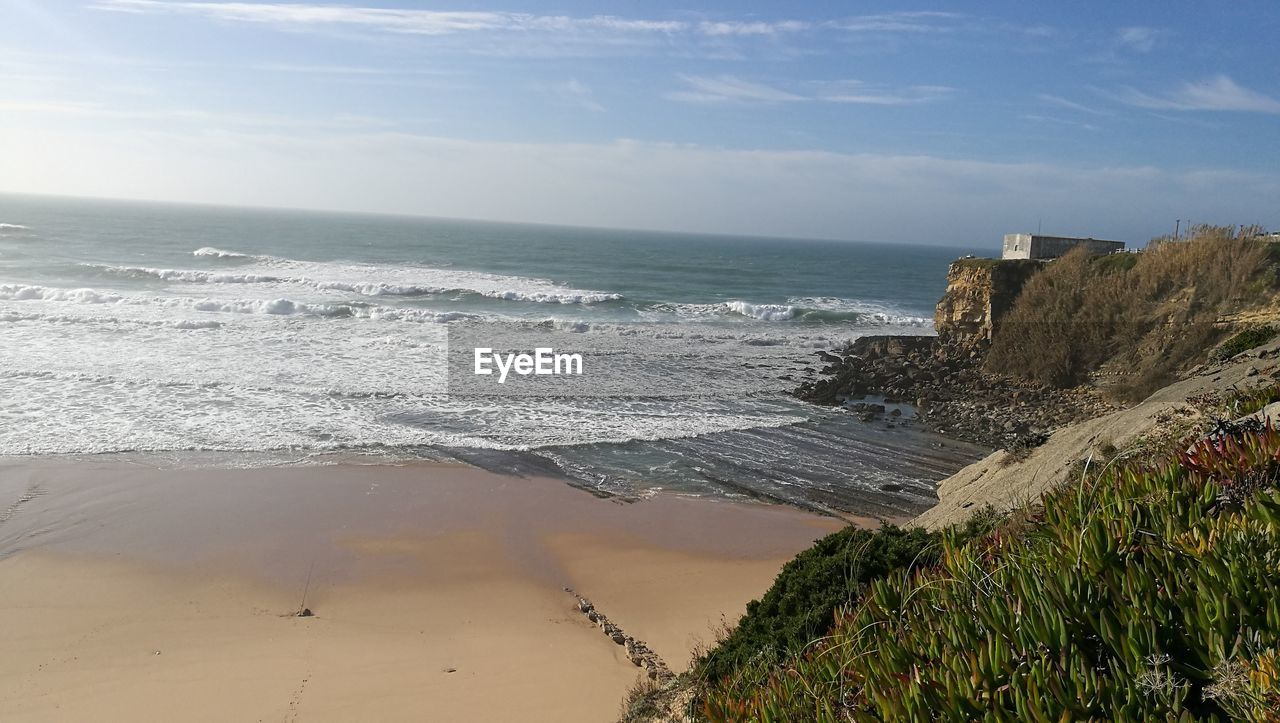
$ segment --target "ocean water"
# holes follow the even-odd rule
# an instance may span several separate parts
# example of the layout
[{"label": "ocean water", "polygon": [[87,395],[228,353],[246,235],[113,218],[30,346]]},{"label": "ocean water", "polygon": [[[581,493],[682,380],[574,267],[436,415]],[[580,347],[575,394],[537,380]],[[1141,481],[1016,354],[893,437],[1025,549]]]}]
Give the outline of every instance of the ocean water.
[{"label": "ocean water", "polygon": [[[500,471],[562,474],[601,493],[639,495],[656,490],[777,500],[817,508],[909,513],[929,503],[933,481],[976,455],[977,449],[800,403],[784,394],[821,365],[814,354],[865,334],[932,333],[930,318],[950,261],[964,249],[654,233],[410,218],[0,196],[0,457],[109,454],[158,458],[178,464],[277,464],[359,459],[461,461]],[[621,350],[649,375],[628,394],[552,397],[451,395],[443,355],[450,329],[500,324],[536,341],[540,334]],[[653,375],[704,394],[665,395]]]}]

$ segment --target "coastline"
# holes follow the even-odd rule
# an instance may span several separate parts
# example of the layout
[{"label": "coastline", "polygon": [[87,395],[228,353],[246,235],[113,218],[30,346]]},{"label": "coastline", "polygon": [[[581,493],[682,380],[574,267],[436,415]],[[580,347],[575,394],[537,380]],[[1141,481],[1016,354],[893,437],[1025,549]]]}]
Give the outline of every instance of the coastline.
[{"label": "coastline", "polygon": [[[41,461],[0,466],[0,643],[11,652],[0,665],[0,716],[7,720],[182,718],[318,720],[407,718],[560,720],[610,718],[627,688],[642,674],[618,647],[578,612],[565,586],[585,595],[679,672],[698,644],[711,641],[722,617],[732,620],[768,587],[780,567],[814,540],[846,523],[789,508],[658,494],[638,502],[598,497],[554,479],[505,477],[462,466],[436,464],[176,470],[110,463]],[[312,617],[292,616],[306,606]]]}]

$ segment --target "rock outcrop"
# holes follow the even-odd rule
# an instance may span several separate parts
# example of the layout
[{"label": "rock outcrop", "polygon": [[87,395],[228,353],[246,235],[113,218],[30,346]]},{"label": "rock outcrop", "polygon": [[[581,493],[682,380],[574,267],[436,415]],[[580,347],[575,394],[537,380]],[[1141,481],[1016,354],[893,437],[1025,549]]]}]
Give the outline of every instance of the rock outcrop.
[{"label": "rock outcrop", "polygon": [[962,259],[952,263],[948,270],[947,288],[935,311],[934,322],[937,333],[943,340],[962,346],[980,346],[989,344],[1001,318],[1012,306],[1026,281],[1043,267],[1043,261],[1029,260]]},{"label": "rock outcrop", "polygon": [[601,630],[613,643],[623,646],[626,656],[631,663],[644,669],[650,679],[665,682],[673,678],[674,674],[658,654],[648,647],[646,643],[626,634],[619,626],[609,620],[607,616],[596,609],[591,601],[579,595],[571,588],[565,586],[564,591],[574,596],[577,610],[586,616],[590,622],[598,626]]},{"label": "rock outcrop", "polygon": [[948,286],[935,311],[936,337],[916,336],[862,337],[837,353],[821,352],[825,377],[802,383],[794,392],[797,397],[819,404],[851,406],[864,419],[875,416],[875,401],[863,401],[868,396],[883,396],[889,401],[916,405],[916,421],[931,430],[947,436],[995,448],[1024,447],[1038,443],[1050,431],[1065,424],[1113,411],[1096,391],[1087,389],[1053,389],[1037,383],[986,373],[983,368],[986,351],[1003,318],[1012,307],[1026,282],[1043,268],[1044,262],[1032,260],[963,259],[954,261],[948,269]]}]

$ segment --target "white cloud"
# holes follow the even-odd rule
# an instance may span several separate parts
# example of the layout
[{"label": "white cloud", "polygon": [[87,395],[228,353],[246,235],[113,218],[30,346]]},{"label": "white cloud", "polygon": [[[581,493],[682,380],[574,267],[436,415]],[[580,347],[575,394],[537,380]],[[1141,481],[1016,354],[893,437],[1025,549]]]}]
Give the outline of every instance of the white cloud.
[{"label": "white cloud", "polygon": [[1078,127],[1085,130],[1094,131],[1100,130],[1096,125],[1079,121],[1038,114],[1024,114],[1018,117],[1022,119],[1038,123],[1045,123],[1064,126]]},{"label": "white cloud", "polygon": [[1147,53],[1152,51],[1165,34],[1164,30],[1157,28],[1141,26],[1132,26],[1119,29],[1117,33],[1116,42],[1118,47],[1138,53]]},{"label": "white cloud", "polygon": [[1201,111],[1235,111],[1280,114],[1280,100],[1241,86],[1225,75],[1219,75],[1199,82],[1189,82],[1172,92],[1156,95],[1128,88],[1111,95],[1118,100],[1133,106],[1155,110]]},{"label": "white cloud", "polygon": [[936,101],[953,94],[956,90],[947,86],[927,85],[913,85],[896,88],[873,85],[858,81],[844,81],[836,83],[824,84],[814,98],[828,102],[874,105],[914,105]]},{"label": "white cloud", "polygon": [[244,66],[237,66],[226,64],[208,65],[219,68],[240,67],[247,70],[291,74],[349,76],[387,76],[396,75],[436,77],[458,75],[455,71],[436,69],[412,68],[391,66],[383,67],[340,65],[294,64],[286,63],[264,63]]},{"label": "white cloud", "polygon": [[1275,227],[1280,218],[1259,218],[1260,209],[1274,215],[1280,180],[1275,173],[975,161],[932,156],[730,149],[630,141],[599,144],[478,142],[391,132],[271,131],[138,132],[103,129],[68,131],[42,124],[15,128],[6,117],[0,137],[0,190],[231,204],[432,215],[518,221],[766,235],[995,246],[1000,234],[1026,226],[1042,213],[1079,221],[1055,225],[1063,232],[1140,241],[1163,231],[1167,221],[1195,210],[1196,217],[1225,223],[1257,221]]},{"label": "white cloud", "polygon": [[1026,25],[1001,19],[947,11],[902,11],[854,16],[827,22],[825,26],[854,34],[905,35],[926,36],[964,33],[989,34],[1004,34],[1028,38],[1041,39],[1055,35],[1055,28],[1042,24]]},{"label": "white cloud", "polygon": [[957,22],[967,18],[963,14],[951,12],[935,11],[906,11],[850,17],[830,23],[832,27],[852,32],[932,33],[943,33],[954,32],[957,28]]},{"label": "white cloud", "polygon": [[1052,32],[1043,26],[1023,27],[1003,21],[944,11],[910,11],[863,15],[825,21],[743,19],[731,18],[702,20],[631,18],[609,15],[569,16],[487,10],[451,11],[308,3],[138,0],[91,0],[90,8],[121,13],[187,15],[216,21],[261,24],[290,30],[336,28],[348,28],[376,32],[430,36],[445,36],[481,33],[531,33],[574,37],[578,41],[604,43],[622,38],[659,38],[677,36],[707,40],[761,37],[774,38],[808,32],[839,32],[863,35],[931,34],[964,31],[1042,35]]},{"label": "white cloud", "polygon": [[1102,116],[1111,115],[1107,112],[1058,96],[1050,94],[1038,94],[1037,97],[1042,101],[1058,107],[1089,114]]},{"label": "white cloud", "polygon": [[48,118],[67,117],[191,125],[201,128],[237,127],[256,128],[340,129],[349,128],[388,128],[400,126],[402,123],[359,114],[344,114],[320,118],[315,117],[307,118],[258,113],[218,112],[186,108],[135,108],[89,102],[54,100],[0,100],[0,113]]},{"label": "white cloud", "polygon": [[480,31],[614,32],[667,33],[686,30],[689,24],[679,21],[629,19],[604,15],[581,17],[488,11],[446,11],[307,4],[224,2],[163,2],[159,0],[99,0],[91,6],[98,9],[131,13],[158,13],[193,15],[221,21],[256,23],[290,27],[325,26],[352,26],[388,32],[424,35],[444,35]]},{"label": "white cloud", "polygon": [[724,75],[712,77],[681,74],[677,76],[690,88],[666,94],[667,99],[696,103],[753,102],[773,103],[799,101],[806,99],[802,96],[769,86],[744,80],[731,75]]},{"label": "white cloud", "polygon": [[602,112],[606,110],[602,104],[595,100],[593,91],[576,79],[571,79],[565,82],[554,84],[546,88],[549,92],[563,100],[593,112]]},{"label": "white cloud", "polygon": [[700,33],[711,37],[726,36],[772,36],[784,33],[794,33],[810,29],[812,25],[806,22],[790,20],[774,22],[752,21],[705,21],[698,24],[697,29]]},{"label": "white cloud", "polygon": [[939,100],[954,93],[954,89],[945,86],[925,85],[913,85],[894,88],[874,85],[852,80],[807,83],[803,92],[783,89],[746,80],[730,75],[709,77],[680,74],[678,78],[686,84],[687,88],[667,93],[665,97],[670,100],[692,103],[772,103],[806,101],[875,105],[913,105]]}]

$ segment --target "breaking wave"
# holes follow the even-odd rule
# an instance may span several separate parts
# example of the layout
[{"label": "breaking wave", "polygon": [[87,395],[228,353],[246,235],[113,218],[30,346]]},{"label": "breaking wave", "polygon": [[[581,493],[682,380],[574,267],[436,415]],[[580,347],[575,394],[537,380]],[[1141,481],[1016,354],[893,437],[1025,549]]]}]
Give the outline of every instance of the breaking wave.
[{"label": "breaking wave", "polygon": [[773,304],[753,304],[742,301],[732,301],[725,304],[729,311],[739,315],[766,321],[785,321],[795,318],[796,308],[792,306],[788,306]]},{"label": "breaking wave", "polygon": [[129,266],[98,266],[96,267],[113,274],[137,277],[150,277],[164,280],[191,283],[243,283],[247,284],[258,283],[279,283],[287,281],[285,278],[263,274],[223,273],[194,270],[169,269]]},{"label": "breaking wave", "polygon": [[758,321],[820,324],[825,323],[854,323],[862,325],[881,326],[885,325],[923,327],[932,326],[932,320],[897,312],[889,308],[855,300],[832,297],[789,298],[785,304],[752,302],[737,300],[714,304],[681,304],[659,303],[651,306],[650,310],[662,315],[670,315],[680,319],[700,321],[713,321],[717,319],[746,319]]},{"label": "breaking wave", "polygon": [[906,314],[889,306],[857,300],[834,297],[793,297],[788,299],[788,303],[798,309],[798,318],[817,320],[835,320],[852,319],[867,323],[910,326],[932,327],[933,319]]},{"label": "breaking wave", "polygon": [[18,284],[0,284],[0,300],[17,300],[66,301],[70,302],[95,304],[106,303],[120,303],[125,297],[118,294],[86,288],[71,289]]},{"label": "breaking wave", "polygon": [[524,302],[586,305],[621,300],[622,294],[570,288],[546,279],[410,265],[388,265],[359,263],[309,262],[271,256],[255,255],[205,246],[193,252],[197,257],[254,261],[231,272],[194,269],[172,269],[135,266],[91,265],[108,273],[186,283],[269,283],[301,285],[321,290],[346,292],[367,296],[436,296],[470,294],[497,300]]},{"label": "breaking wave", "polygon": [[[86,288],[72,289],[18,284],[0,284],[0,300],[17,301],[43,301],[103,305],[148,306],[171,309],[183,309],[201,312],[286,316],[299,315],[332,318],[357,318],[361,319],[437,323],[466,319],[479,319],[478,315],[462,312],[440,312],[422,309],[411,309],[369,305],[311,303],[292,300],[287,298],[234,300],[183,297],[127,296],[113,292]],[[185,326],[179,328],[210,328],[205,326]]]},{"label": "breaking wave", "polygon": [[211,247],[203,247],[194,251],[193,255],[197,257],[234,258],[261,258],[251,255],[233,251],[229,251]]}]

